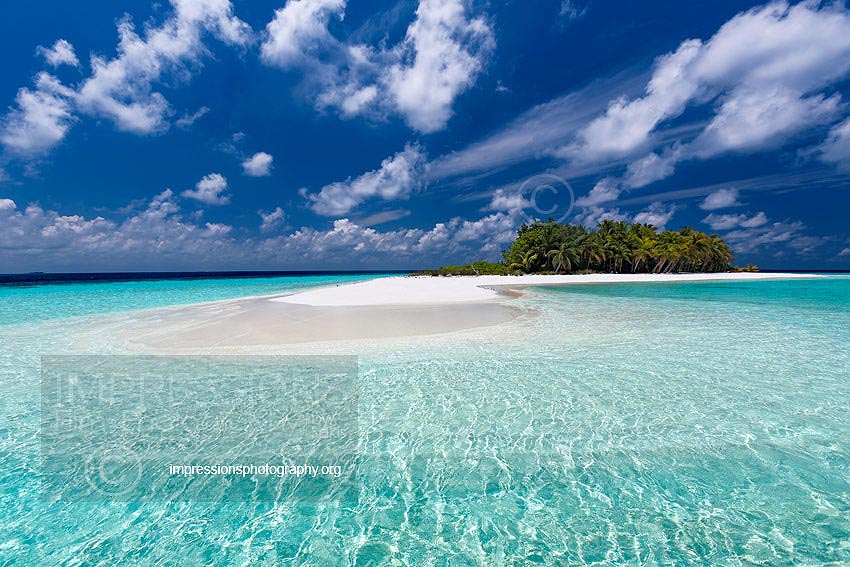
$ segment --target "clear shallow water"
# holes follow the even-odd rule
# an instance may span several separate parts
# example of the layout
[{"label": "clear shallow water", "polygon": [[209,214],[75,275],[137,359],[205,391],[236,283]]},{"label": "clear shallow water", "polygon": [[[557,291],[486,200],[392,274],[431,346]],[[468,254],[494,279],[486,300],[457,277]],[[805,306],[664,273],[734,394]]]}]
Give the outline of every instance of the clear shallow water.
[{"label": "clear shallow water", "polygon": [[38,500],[38,354],[62,352],[80,321],[55,320],[0,328],[0,565],[585,565],[840,565],[850,560],[850,278],[833,277],[822,280],[733,283],[600,285],[539,290],[519,301],[540,315],[506,326],[428,338],[342,346],[337,350],[362,353],[358,391],[361,459],[358,503],[282,503],[59,504]]},{"label": "clear shallow water", "polygon": [[309,287],[361,281],[381,276],[357,274],[330,275],[251,277],[242,277],[211,279],[159,279],[135,281],[69,282],[57,284],[19,285],[0,285],[0,325],[27,323],[49,319],[61,318],[212,301],[289,292]]}]

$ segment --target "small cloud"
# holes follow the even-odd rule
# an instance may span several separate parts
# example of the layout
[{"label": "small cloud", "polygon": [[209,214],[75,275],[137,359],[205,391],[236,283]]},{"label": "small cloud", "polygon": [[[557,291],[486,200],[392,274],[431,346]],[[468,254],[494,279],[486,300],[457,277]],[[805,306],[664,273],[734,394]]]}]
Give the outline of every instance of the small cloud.
[{"label": "small cloud", "polygon": [[561,6],[559,12],[559,17],[568,21],[575,21],[580,19],[586,15],[587,11],[587,7],[579,8],[574,0],[562,0]]},{"label": "small cloud", "polygon": [[842,171],[850,172],[850,118],[830,129],[829,137],[818,147],[821,161],[834,164]]},{"label": "small cloud", "polygon": [[244,174],[253,177],[262,177],[271,175],[273,156],[265,152],[257,152],[249,158],[243,161],[242,164]]},{"label": "small cloud", "polygon": [[702,222],[709,225],[714,230],[730,230],[736,228],[756,228],[764,225],[769,221],[764,212],[759,212],[751,217],[744,214],[733,215],[735,214],[720,215],[713,213],[704,218]]},{"label": "small cloud", "polygon": [[589,206],[574,217],[577,223],[589,229],[591,229],[604,220],[625,221],[631,220],[628,214],[621,212],[619,208],[608,209],[598,206]]},{"label": "small cloud", "polygon": [[521,191],[510,188],[499,188],[494,192],[488,205],[485,210],[509,212],[518,212],[531,204],[524,199]]},{"label": "small cloud", "polygon": [[672,218],[675,213],[676,209],[675,205],[666,206],[659,202],[654,202],[647,209],[636,214],[633,219],[633,223],[653,225],[660,230],[664,230],[667,224]]},{"label": "small cloud", "polygon": [[232,226],[220,223],[205,223],[205,230],[202,231],[200,235],[203,238],[213,238],[217,237],[224,236],[231,232]]},{"label": "small cloud", "polygon": [[219,173],[212,173],[203,177],[196,185],[196,189],[184,191],[180,194],[184,197],[196,200],[209,205],[224,205],[230,203],[230,195],[225,194],[228,187],[227,179]]},{"label": "small cloud", "polygon": [[668,177],[675,171],[675,165],[681,151],[681,147],[677,146],[663,152],[659,155],[658,153],[652,152],[640,159],[631,163],[628,167],[623,181],[626,187],[631,188],[636,188],[645,186]]},{"label": "small cloud", "polygon": [[45,153],[60,143],[76,119],[72,112],[73,91],[65,86],[55,77],[43,71],[36,77],[34,90],[23,88],[19,90],[16,99],[17,107],[11,110],[0,122],[0,141],[10,153],[26,158],[33,158]]},{"label": "small cloud", "polygon": [[240,147],[243,143],[246,137],[245,133],[241,132],[236,132],[228,139],[221,142],[216,146],[216,150],[226,154],[241,156],[244,152]]},{"label": "small cloud", "polygon": [[839,257],[845,257],[850,256],[850,247],[847,247],[840,251],[838,254]]},{"label": "small cloud", "polygon": [[269,232],[281,226],[285,220],[286,216],[284,210],[280,207],[276,207],[272,212],[266,212],[262,210],[257,212],[261,219],[261,223],[260,228],[261,232]]},{"label": "small cloud", "polygon": [[47,63],[56,68],[62,65],[68,65],[75,67],[79,67],[79,61],[76,55],[73,47],[71,43],[64,39],[59,39],[54,44],[52,48],[46,48],[40,45],[36,49],[36,53],[44,58]]},{"label": "small cloud", "polygon": [[738,200],[739,194],[738,190],[733,188],[727,189],[720,189],[708,195],[700,205],[700,208],[704,210],[711,211],[723,208],[733,207],[743,205]]},{"label": "small cloud", "polygon": [[184,114],[181,118],[177,119],[175,123],[178,127],[183,129],[188,128],[205,115],[210,111],[210,107],[202,106],[193,114]]},{"label": "small cloud", "polygon": [[323,187],[318,193],[310,194],[303,190],[299,192],[309,200],[309,208],[320,215],[331,216],[345,214],[368,199],[379,198],[384,201],[400,200],[409,198],[414,189],[420,186],[422,173],[426,160],[424,150],[417,144],[408,144],[404,150],[382,161],[380,168],[362,174],[354,179],[350,178],[345,181],[332,183]]},{"label": "small cloud", "polygon": [[365,227],[374,226],[390,222],[404,218],[411,214],[411,210],[401,209],[393,210],[383,211],[364,217],[353,220],[360,226]]},{"label": "small cloud", "polygon": [[616,181],[611,178],[604,178],[596,184],[588,194],[580,198],[576,201],[576,205],[583,207],[594,207],[606,202],[615,201],[619,196],[621,191]]}]

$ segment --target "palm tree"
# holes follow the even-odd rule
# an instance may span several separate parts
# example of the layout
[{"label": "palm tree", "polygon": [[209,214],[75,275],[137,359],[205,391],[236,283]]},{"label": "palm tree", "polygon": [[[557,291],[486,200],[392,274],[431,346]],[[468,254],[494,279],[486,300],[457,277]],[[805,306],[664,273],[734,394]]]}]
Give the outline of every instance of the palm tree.
[{"label": "palm tree", "polygon": [[503,252],[504,266],[512,271],[517,270],[527,273],[551,269],[557,272],[570,272],[582,269],[587,269],[620,273],[624,271],[639,272],[668,273],[679,271],[726,271],[734,260],[730,249],[720,236],[713,234],[709,236],[690,227],[685,227],[678,231],[666,231],[659,233],[655,226],[644,224],[631,224],[606,219],[600,223],[594,232],[579,226],[562,225],[553,221],[533,223],[522,227],[511,247]]},{"label": "palm tree", "polygon": [[644,236],[646,237],[641,238],[638,246],[634,251],[632,255],[632,273],[636,272],[642,265],[647,265],[648,261],[653,258],[653,250],[656,245],[656,241],[654,237]]},{"label": "palm tree", "polygon": [[523,258],[521,263],[513,263],[510,265],[510,269],[518,269],[524,271],[525,273],[529,273],[533,271],[534,264],[537,260],[539,254],[529,251]]},{"label": "palm tree", "polygon": [[589,233],[579,244],[580,255],[587,270],[596,267],[603,267],[606,260],[606,252],[598,233]]},{"label": "palm tree", "polygon": [[571,271],[573,264],[578,262],[578,255],[575,249],[570,243],[562,242],[547,252],[547,256],[549,257],[555,271],[555,272],[559,272],[563,267],[567,272]]},{"label": "palm tree", "polygon": [[724,271],[728,270],[731,264],[735,259],[730,248],[718,234],[713,234],[708,237],[708,260],[706,266],[706,270],[717,271]]},{"label": "palm tree", "polygon": [[687,271],[704,271],[710,254],[711,246],[708,238],[704,233],[697,231],[690,227],[684,227],[679,232],[679,240],[683,249],[682,256],[683,263],[682,268]]},{"label": "palm tree", "polygon": [[665,231],[659,236],[658,241],[654,249],[654,255],[658,261],[654,270],[657,273],[670,273],[674,271],[680,262],[685,252],[679,234],[671,231]]}]

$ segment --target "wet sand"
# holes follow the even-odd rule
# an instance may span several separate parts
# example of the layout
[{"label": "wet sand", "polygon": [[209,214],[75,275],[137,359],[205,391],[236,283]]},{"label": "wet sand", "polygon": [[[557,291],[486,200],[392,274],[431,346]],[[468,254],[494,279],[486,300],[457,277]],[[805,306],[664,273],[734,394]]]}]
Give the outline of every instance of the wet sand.
[{"label": "wet sand", "polygon": [[531,286],[607,283],[785,279],[810,276],[759,273],[751,274],[612,275],[604,274],[559,276],[404,277],[384,278],[353,284],[313,289],[286,295],[256,297],[125,313],[100,319],[92,325],[94,334],[112,333],[134,350],[174,354],[216,350],[247,350],[298,344],[410,337],[446,333],[504,324],[521,317],[535,316],[534,311],[522,308],[513,300]]},{"label": "wet sand", "polygon": [[197,305],[167,308],[138,312],[110,321],[104,332],[120,333],[132,346],[147,351],[178,353],[201,349],[258,347],[317,342],[363,340],[436,334],[502,324],[526,314],[525,310],[499,302],[471,303],[456,305],[403,305],[328,307],[317,307],[288,304],[261,297]]},{"label": "wet sand", "polygon": [[274,302],[327,307],[353,306],[400,305],[457,304],[500,300],[499,293],[511,289],[520,289],[532,286],[619,283],[650,283],[716,281],[745,281],[818,277],[806,274],[764,273],[691,273],[687,274],[601,274],[565,275],[477,276],[441,277],[419,276],[415,277],[403,276],[377,279],[351,284],[317,288],[273,299]]}]

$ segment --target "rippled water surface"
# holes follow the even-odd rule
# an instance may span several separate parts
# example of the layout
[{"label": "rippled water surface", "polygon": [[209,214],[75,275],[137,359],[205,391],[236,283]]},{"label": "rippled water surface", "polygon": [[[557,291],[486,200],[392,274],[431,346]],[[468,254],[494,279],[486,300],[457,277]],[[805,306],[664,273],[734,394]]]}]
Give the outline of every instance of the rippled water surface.
[{"label": "rippled water surface", "polygon": [[12,324],[101,313],[107,313],[156,307],[213,301],[249,296],[284,293],[303,288],[367,280],[377,276],[358,274],[292,276],[175,279],[174,278],[120,281],[97,281],[83,282],[72,280],[60,283],[36,283],[27,285],[0,282],[0,325]]},{"label": "rippled water surface", "polygon": [[[325,501],[126,503],[44,502],[39,493],[39,355],[73,352],[73,336],[85,330],[86,319],[27,322],[26,309],[18,308],[19,323],[0,326],[0,565],[844,565],[850,558],[850,278],[837,276],[816,280],[572,286],[537,290],[516,301],[533,315],[502,326],[430,337],[321,347],[320,354],[359,354],[357,393],[360,464],[357,501],[329,498]],[[107,336],[100,352],[121,352]],[[122,294],[116,291],[110,300],[120,306]]]}]

